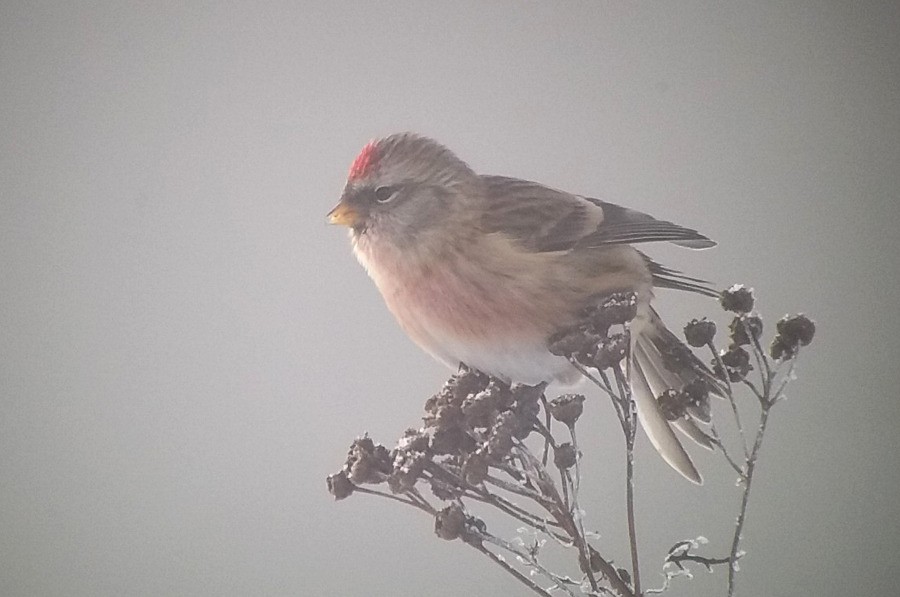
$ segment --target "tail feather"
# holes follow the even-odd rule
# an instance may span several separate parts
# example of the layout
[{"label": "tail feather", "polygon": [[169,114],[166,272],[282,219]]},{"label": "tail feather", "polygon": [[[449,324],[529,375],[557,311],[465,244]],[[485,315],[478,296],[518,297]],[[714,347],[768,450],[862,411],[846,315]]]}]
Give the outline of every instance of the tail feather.
[{"label": "tail feather", "polygon": [[[652,444],[667,463],[686,478],[698,484],[702,484],[702,478],[674,431],[673,427],[706,449],[715,449],[710,437],[698,426],[697,422],[709,423],[709,411],[700,407],[688,408],[688,416],[669,422],[660,410],[657,397],[669,389],[679,390],[699,376],[714,379],[708,370],[672,332],[667,329],[655,311],[651,309],[641,325],[633,328],[632,353],[630,372],[631,388],[641,423]],[[677,354],[688,355],[681,366],[673,366],[672,359],[666,355]],[[717,387],[711,383],[713,390]]]},{"label": "tail feather", "polygon": [[655,310],[651,308],[651,314],[652,332],[650,336],[650,341],[660,355],[660,363],[665,369],[664,361],[662,356],[663,352],[678,352],[685,356],[690,362],[690,366],[685,366],[678,372],[677,377],[683,384],[692,381],[698,377],[702,377],[706,381],[712,395],[724,399],[726,395],[722,382],[714,376],[713,372],[673,333],[664,324]]},{"label": "tail feather", "polygon": [[711,437],[701,430],[698,425],[691,420],[686,418],[676,420],[672,423],[679,431],[688,437],[698,445],[706,449],[711,451],[715,450],[715,445]]},{"label": "tail feather", "polygon": [[[668,330],[657,317],[653,333],[657,334],[649,339],[642,338],[640,341],[648,357],[648,364],[655,370],[662,380],[662,384],[657,395],[668,389],[682,389],[686,384],[695,380],[699,376],[698,371],[703,371],[704,366],[677,337]],[[684,367],[677,372],[671,370],[666,364],[666,358],[663,354],[667,346],[670,352],[673,347],[686,355],[690,354],[692,365]],[[710,414],[708,410],[698,405],[691,405],[686,409],[691,417],[704,423],[710,423]]]},{"label": "tail feather", "polygon": [[641,424],[653,446],[666,462],[690,481],[702,485],[702,478],[672,429],[659,407],[653,385],[659,382],[653,373],[649,375],[655,380],[651,383],[648,374],[652,368],[640,343],[635,343],[630,374],[632,391]]},{"label": "tail feather", "polygon": [[[653,393],[657,397],[668,389],[681,389],[687,381],[692,380],[693,376],[686,380],[687,374],[680,376],[666,368],[663,362],[663,356],[654,343],[648,341],[644,338],[639,338],[638,341],[641,351],[640,365],[644,368]],[[710,450],[714,449],[711,439],[689,418],[683,418],[671,422],[671,424],[699,445]],[[709,423],[709,412],[698,406],[690,406],[687,413],[693,418],[705,423]]]}]

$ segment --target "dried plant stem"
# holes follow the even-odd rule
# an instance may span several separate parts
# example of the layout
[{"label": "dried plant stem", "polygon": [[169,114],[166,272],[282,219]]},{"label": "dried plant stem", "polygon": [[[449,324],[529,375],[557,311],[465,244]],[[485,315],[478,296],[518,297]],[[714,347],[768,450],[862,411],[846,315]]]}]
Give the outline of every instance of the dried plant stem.
[{"label": "dried plant stem", "polygon": [[598,370],[598,372],[604,379],[604,383],[599,380],[586,368],[574,358],[570,358],[570,361],[580,373],[602,390],[615,402],[617,410],[618,410],[617,398],[603,372]]},{"label": "dried plant stem", "polygon": [[708,346],[715,360],[719,371],[723,372],[723,376],[726,387],[727,400],[729,401],[737,429],[738,430],[745,459],[749,458],[750,454],[747,444],[744,430],[741,421],[740,415],[734,397],[733,388],[725,367],[718,352],[712,342],[713,341],[709,341]]},{"label": "dried plant stem", "polygon": [[[534,592],[544,597],[553,597],[550,592],[544,589],[530,578],[498,555],[487,549],[484,545],[479,542],[467,541],[466,543],[488,557],[506,571]],[[574,595],[570,591],[569,595]]]},{"label": "dried plant stem", "polygon": [[438,512],[421,498],[417,499],[408,493],[406,494],[409,499],[404,499],[395,495],[385,492],[360,486],[355,486],[354,491],[360,493],[378,496],[396,501],[405,504],[413,506],[433,516]]},{"label": "dried plant stem", "polygon": [[[594,575],[591,559],[591,552],[579,525],[576,521],[566,502],[559,494],[552,482],[541,483],[542,479],[533,479],[552,500],[553,507],[548,509],[548,513],[552,515],[560,525],[572,538],[574,545],[578,551],[580,568],[587,578],[592,590],[596,592],[600,588]],[[542,469],[535,467],[536,459],[527,449],[519,449],[516,453],[523,463],[525,470],[532,470],[539,471]]]},{"label": "dried plant stem", "polygon": [[549,510],[553,507],[552,501],[540,494],[534,491],[514,483],[508,482],[491,475],[487,475],[486,481],[501,489],[521,496],[532,500]]},{"label": "dried plant stem", "polygon": [[628,413],[622,419],[626,445],[626,499],[627,521],[632,564],[634,593],[639,597],[642,595],[641,586],[634,503],[634,447],[637,421],[636,408],[630,392],[630,386],[624,378],[620,368],[614,368],[615,375],[620,394],[620,398],[623,402],[622,409],[623,414]]},{"label": "dried plant stem", "polygon": [[552,439],[551,425],[552,425],[548,402],[545,394],[542,393],[540,399],[545,418],[544,427],[546,428],[545,441],[541,461],[544,466],[548,463],[549,451]]},{"label": "dried plant stem", "polygon": [[743,480],[744,488],[741,504],[735,527],[729,559],[728,590],[727,597],[732,597],[734,594],[737,569],[737,561],[739,557],[743,527],[745,523],[753,477],[758,457],[762,444],[772,402],[762,405],[760,416],[759,426],[754,444],[746,463],[746,469]]},{"label": "dried plant stem", "polygon": [[[626,445],[626,496],[627,524],[632,564],[632,577],[635,596],[640,597],[641,591],[639,562],[634,505],[634,444],[636,429],[636,412],[634,403],[629,390],[629,385],[620,367],[613,368],[617,385],[618,393],[612,389],[612,385],[604,371],[598,369],[599,379],[594,376],[585,368],[573,360],[573,362],[580,372],[602,390],[609,395],[621,425]],[[626,362],[631,356],[626,356]]]},{"label": "dried plant stem", "polygon": [[600,571],[604,576],[614,591],[622,597],[639,597],[621,578],[618,571],[613,565],[604,559],[598,557],[595,551],[592,553]]},{"label": "dried plant stem", "polygon": [[633,581],[635,594],[639,597],[642,595],[641,590],[635,518],[634,505],[634,486],[633,471],[634,467],[633,448],[633,441],[632,445],[628,447],[626,463],[626,489],[627,515],[633,573]]},{"label": "dried plant stem", "polygon": [[578,493],[580,489],[581,481],[581,463],[580,465],[581,456],[574,425],[569,425],[568,428],[572,444],[575,448],[577,453],[574,468],[574,480],[570,479],[572,486],[573,501],[571,506],[571,510],[576,512],[582,534],[584,536],[583,522],[578,501]]},{"label": "dried plant stem", "polygon": [[[666,561],[674,563],[677,565],[683,565],[684,562],[691,562],[703,565],[708,571],[712,571],[713,566],[729,563],[729,558],[714,558],[701,556],[693,554],[683,554],[685,555],[671,556]],[[656,591],[648,591],[648,593],[653,592],[658,592]]]}]

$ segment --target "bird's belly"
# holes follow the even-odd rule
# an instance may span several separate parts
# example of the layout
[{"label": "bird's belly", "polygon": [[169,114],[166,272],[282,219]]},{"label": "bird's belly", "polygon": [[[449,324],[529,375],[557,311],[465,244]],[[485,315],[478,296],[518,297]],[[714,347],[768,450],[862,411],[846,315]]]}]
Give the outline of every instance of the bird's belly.
[{"label": "bird's belly", "polygon": [[551,354],[546,347],[547,338],[558,326],[558,321],[547,321],[547,309],[536,309],[535,300],[527,295],[527,291],[511,280],[505,285],[487,286],[468,280],[455,271],[440,276],[431,272],[413,278],[383,293],[388,306],[410,337],[425,350],[451,367],[456,367],[460,362],[492,375],[516,382],[533,384],[556,379],[573,379],[575,371],[566,359]]},{"label": "bird's belly", "polygon": [[570,382],[578,377],[578,373],[566,359],[550,353],[543,339],[535,342],[525,338],[519,339],[498,339],[494,341],[476,342],[445,335],[432,348],[422,344],[423,348],[450,366],[455,366],[460,362],[486,373],[509,381],[533,385],[538,383],[558,380]]},{"label": "bird's belly", "polygon": [[444,251],[439,258],[415,257],[394,247],[359,241],[355,246],[355,253],[379,289],[392,313],[409,336],[422,348],[452,368],[461,362],[487,373],[515,382],[528,383],[556,380],[572,382],[580,376],[566,359],[550,354],[546,342],[553,333],[574,322],[580,309],[591,296],[625,288],[635,289],[649,301],[649,271],[643,281],[641,267],[646,270],[639,253],[628,247],[617,248],[604,253],[615,267],[597,268],[594,257],[583,262],[546,253],[523,253],[495,237],[481,238],[481,245],[469,247],[467,253],[479,253],[481,260],[461,258],[462,249]]}]

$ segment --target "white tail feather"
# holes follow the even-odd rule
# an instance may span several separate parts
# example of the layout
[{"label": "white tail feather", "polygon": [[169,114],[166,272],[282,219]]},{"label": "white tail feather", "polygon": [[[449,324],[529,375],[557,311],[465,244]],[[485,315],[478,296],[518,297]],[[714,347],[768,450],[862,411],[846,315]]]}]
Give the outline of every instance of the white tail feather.
[{"label": "white tail feather", "polygon": [[692,440],[698,445],[710,451],[714,451],[715,447],[710,436],[705,433],[691,420],[687,418],[682,418],[672,422],[672,425]]},{"label": "white tail feather", "polygon": [[702,478],[658,406],[656,389],[661,393],[669,388],[659,375],[639,341],[634,341],[632,351],[632,360],[630,370],[630,384],[641,424],[653,446],[666,462],[687,479],[698,484],[702,484]]}]

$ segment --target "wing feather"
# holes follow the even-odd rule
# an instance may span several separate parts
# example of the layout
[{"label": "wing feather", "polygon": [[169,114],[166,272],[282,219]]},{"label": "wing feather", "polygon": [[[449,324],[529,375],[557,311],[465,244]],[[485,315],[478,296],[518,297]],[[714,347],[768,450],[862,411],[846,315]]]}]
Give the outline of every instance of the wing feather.
[{"label": "wing feather", "polygon": [[[562,192],[530,181],[497,176],[481,176],[487,192],[488,206],[481,224],[486,232],[501,232],[515,239],[528,249],[538,252],[563,251],[578,248],[598,248],[611,245],[666,241],[689,248],[706,248],[716,245],[713,241],[695,230],[654,218],[647,214],[603,201]],[[669,271],[660,275],[678,277],[677,272]]]},{"label": "wing feather", "polygon": [[482,176],[487,193],[488,204],[481,223],[485,232],[501,232],[513,238],[526,248],[536,252],[566,251],[574,248],[579,240],[594,230],[602,218],[602,213],[589,203],[582,201],[576,196],[549,188],[535,183],[518,179],[496,176]]},{"label": "wing feather", "polygon": [[709,282],[701,279],[692,277],[685,275],[678,271],[666,267],[656,262],[648,256],[641,252],[641,254],[651,273],[654,286],[660,288],[667,288],[685,291],[693,292],[714,298],[718,298],[720,293],[710,286]]},{"label": "wing feather", "polygon": [[657,219],[645,213],[596,199],[583,198],[587,201],[601,208],[604,215],[602,224],[596,230],[579,241],[580,246],[590,247],[614,244],[632,244],[646,242],[668,241],[689,248],[697,249],[715,246],[715,242],[695,230],[677,225],[671,222]]}]

